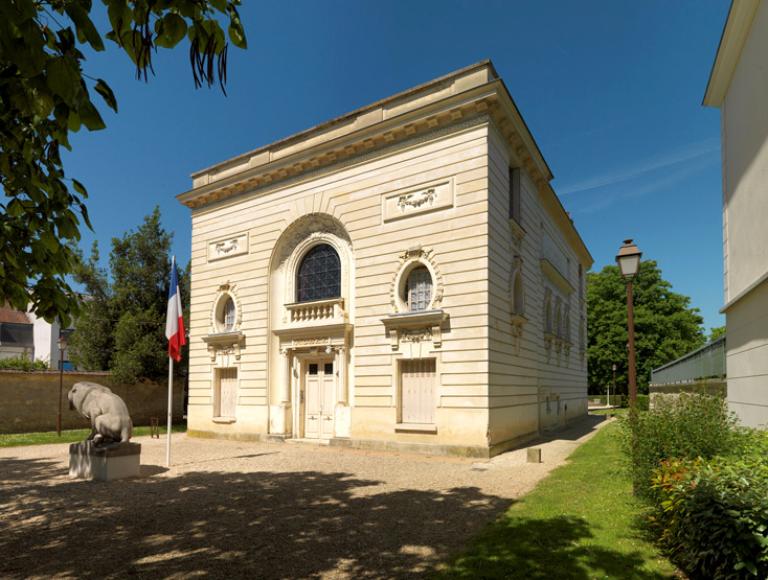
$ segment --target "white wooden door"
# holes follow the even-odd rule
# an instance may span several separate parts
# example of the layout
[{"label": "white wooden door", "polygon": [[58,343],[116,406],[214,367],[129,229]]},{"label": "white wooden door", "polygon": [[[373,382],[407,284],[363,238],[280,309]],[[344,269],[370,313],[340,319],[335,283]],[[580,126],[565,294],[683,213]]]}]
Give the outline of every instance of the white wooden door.
[{"label": "white wooden door", "polygon": [[304,437],[309,438],[319,438],[324,439],[333,437],[333,431],[335,400],[335,375],[332,361],[322,360],[316,360],[306,362],[305,381],[305,408]]},{"label": "white wooden door", "polygon": [[415,359],[411,360],[402,360],[401,365],[401,419],[402,423],[434,424],[435,404],[435,390],[436,376],[434,359]]},{"label": "white wooden door", "polygon": [[236,417],[237,389],[237,368],[223,368],[218,370],[218,407],[215,414],[220,417]]}]

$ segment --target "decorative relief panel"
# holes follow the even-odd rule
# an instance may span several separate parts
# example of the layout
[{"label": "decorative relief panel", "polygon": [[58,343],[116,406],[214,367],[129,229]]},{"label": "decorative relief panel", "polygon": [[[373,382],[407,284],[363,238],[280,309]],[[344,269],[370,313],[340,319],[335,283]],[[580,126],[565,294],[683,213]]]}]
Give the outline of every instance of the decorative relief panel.
[{"label": "decorative relief panel", "polygon": [[453,179],[446,179],[398,191],[384,195],[382,202],[382,211],[383,221],[387,222],[431,211],[452,207],[454,203]]},{"label": "decorative relief panel", "polygon": [[248,252],[248,233],[244,232],[229,237],[209,242],[208,245],[208,262],[231,257],[244,254]]}]

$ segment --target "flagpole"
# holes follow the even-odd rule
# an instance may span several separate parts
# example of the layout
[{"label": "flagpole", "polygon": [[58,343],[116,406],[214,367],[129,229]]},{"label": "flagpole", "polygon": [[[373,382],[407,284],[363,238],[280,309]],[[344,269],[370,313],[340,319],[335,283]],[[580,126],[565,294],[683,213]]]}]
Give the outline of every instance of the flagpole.
[{"label": "flagpole", "polygon": [[172,420],[172,396],[173,374],[173,358],[169,356],[168,395],[167,430],[166,457],[166,466],[171,467],[171,442]]},{"label": "flagpole", "polygon": [[[171,465],[171,444],[172,422],[172,399],[173,377],[173,358],[170,349],[169,350],[168,399],[167,410],[167,426],[166,449],[166,465],[169,469]],[[175,254],[172,258],[171,273],[172,282],[175,278],[176,272]],[[177,312],[175,316],[179,316]],[[176,288],[176,293],[179,291]]]}]

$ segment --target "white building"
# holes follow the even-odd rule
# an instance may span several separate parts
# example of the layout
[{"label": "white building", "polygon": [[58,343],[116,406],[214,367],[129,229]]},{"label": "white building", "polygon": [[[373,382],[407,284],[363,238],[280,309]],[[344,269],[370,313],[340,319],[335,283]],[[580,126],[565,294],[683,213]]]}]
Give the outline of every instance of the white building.
[{"label": "white building", "polygon": [[374,448],[402,448],[480,456],[495,454],[587,414],[585,275],[593,260],[550,185],[552,174],[504,84],[488,60],[382,100],[308,130],[194,173],[192,189],[177,198],[192,211],[192,262],[188,428],[191,435],[249,439],[270,437],[329,440],[332,444]]},{"label": "white building", "polygon": [[729,406],[747,426],[768,425],[768,105],[768,3],[760,0],[733,0],[704,98],[704,104],[721,109],[722,170],[723,178],[723,217],[725,305],[722,310],[726,314],[727,337],[727,386]]}]

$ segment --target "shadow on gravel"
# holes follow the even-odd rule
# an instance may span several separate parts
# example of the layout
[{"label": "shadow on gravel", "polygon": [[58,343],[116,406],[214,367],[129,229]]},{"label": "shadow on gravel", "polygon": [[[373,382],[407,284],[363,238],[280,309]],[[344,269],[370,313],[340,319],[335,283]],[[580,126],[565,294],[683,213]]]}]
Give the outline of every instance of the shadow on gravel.
[{"label": "shadow on gravel", "polygon": [[0,459],[0,578],[71,576],[83,578],[197,576],[236,578],[314,577],[336,570],[351,577],[401,577],[422,573],[460,548],[474,534],[511,504],[509,500],[484,494],[474,487],[456,488],[446,492],[410,490],[377,491],[378,481],[357,479],[347,473],[293,472],[192,472],[170,478],[149,477],[105,483],[50,479],[62,476],[61,464],[40,460]]}]

